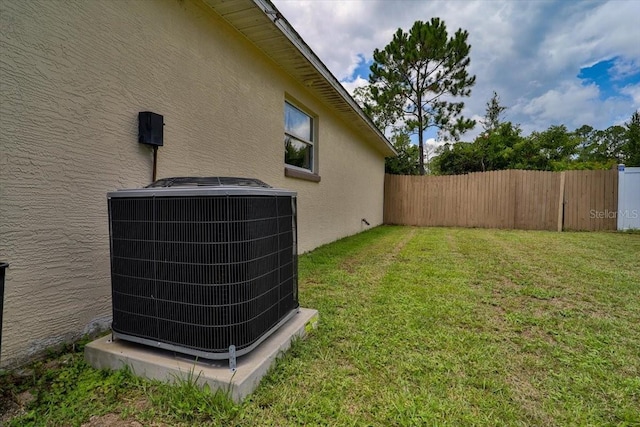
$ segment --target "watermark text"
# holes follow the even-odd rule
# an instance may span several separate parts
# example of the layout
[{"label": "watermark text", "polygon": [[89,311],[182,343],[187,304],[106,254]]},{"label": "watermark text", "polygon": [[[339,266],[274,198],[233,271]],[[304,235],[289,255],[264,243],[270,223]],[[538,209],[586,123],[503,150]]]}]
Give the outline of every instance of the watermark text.
[{"label": "watermark text", "polygon": [[591,209],[589,213],[591,219],[615,219],[619,218],[636,219],[640,217],[640,211],[635,209],[629,210],[610,210],[606,209],[601,211],[599,210]]}]

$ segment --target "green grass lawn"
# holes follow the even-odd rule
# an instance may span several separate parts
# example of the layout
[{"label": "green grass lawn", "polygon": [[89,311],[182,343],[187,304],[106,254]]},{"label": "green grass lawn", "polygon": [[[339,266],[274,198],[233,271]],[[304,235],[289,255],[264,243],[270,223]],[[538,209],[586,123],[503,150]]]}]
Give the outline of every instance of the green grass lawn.
[{"label": "green grass lawn", "polygon": [[93,415],[109,413],[144,424],[301,425],[606,425],[640,425],[640,235],[617,233],[564,233],[468,229],[389,227],[382,227],[324,246],[299,258],[301,305],[320,310],[320,327],[283,357],[254,394],[240,406],[184,383],[176,387],[134,379],[127,371],[113,374],[93,370],[82,362],[81,353],[68,354],[54,367],[38,364],[33,379],[11,387],[14,395],[29,387],[34,398],[25,415],[12,421],[13,425],[38,424],[59,425],[80,424]]}]

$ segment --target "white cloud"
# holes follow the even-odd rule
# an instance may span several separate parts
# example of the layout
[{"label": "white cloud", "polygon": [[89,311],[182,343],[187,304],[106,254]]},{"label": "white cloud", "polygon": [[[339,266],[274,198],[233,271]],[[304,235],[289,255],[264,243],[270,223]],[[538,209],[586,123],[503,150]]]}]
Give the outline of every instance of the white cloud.
[{"label": "white cloud", "polygon": [[[543,130],[552,125],[565,124],[569,130],[575,129],[585,124],[591,125],[599,129],[604,129],[618,122],[620,117],[629,117],[633,111],[632,103],[623,97],[615,97],[602,100],[599,88],[593,83],[585,85],[580,84],[575,81],[570,80],[559,83],[556,87],[533,99],[523,99],[513,107],[514,111],[529,119],[522,127],[525,134],[535,130]],[[636,98],[636,105],[640,99],[640,85],[625,88],[629,95]]]},{"label": "white cloud", "polygon": [[576,123],[592,123],[596,117],[592,108],[586,108],[597,102],[600,94],[598,88],[595,84],[581,85],[579,83],[571,81],[565,81],[555,88],[548,91],[540,96],[527,101],[524,105],[515,105],[514,110],[519,110],[531,117],[534,123],[547,124],[565,124],[572,125]]},{"label": "white cloud", "polygon": [[444,145],[447,142],[440,140],[438,140],[434,138],[427,138],[425,142],[425,146],[428,147],[431,152],[435,151],[438,148]]},{"label": "white cloud", "polygon": [[621,93],[622,93],[631,97],[636,108],[636,109],[640,108],[640,83],[636,83],[638,84],[634,84],[628,85],[621,89]]},{"label": "white cloud", "polygon": [[343,80],[342,84],[348,92],[352,95],[353,95],[354,90],[358,87],[366,86],[368,84],[368,80],[364,79],[363,78],[358,76],[357,78],[352,81],[347,82]]}]

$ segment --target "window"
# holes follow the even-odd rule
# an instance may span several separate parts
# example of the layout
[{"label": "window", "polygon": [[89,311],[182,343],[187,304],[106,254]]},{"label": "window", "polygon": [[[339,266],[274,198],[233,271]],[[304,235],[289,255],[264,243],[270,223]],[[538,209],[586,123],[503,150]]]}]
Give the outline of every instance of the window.
[{"label": "window", "polygon": [[285,102],[285,113],[284,118],[285,130],[284,134],[285,156],[285,165],[294,166],[314,173],[314,142],[315,138],[314,119],[309,115],[288,102]]}]

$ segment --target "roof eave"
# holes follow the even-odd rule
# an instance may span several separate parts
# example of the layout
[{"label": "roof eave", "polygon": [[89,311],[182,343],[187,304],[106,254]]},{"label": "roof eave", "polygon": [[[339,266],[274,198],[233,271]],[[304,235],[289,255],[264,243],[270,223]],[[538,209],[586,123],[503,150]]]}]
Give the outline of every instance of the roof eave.
[{"label": "roof eave", "polygon": [[[269,0],[248,0],[248,2],[230,2],[218,0],[205,0],[206,3],[252,43],[303,85],[307,86],[311,92],[315,91],[317,96],[337,111],[347,122],[351,122],[385,157],[398,155],[395,148],[364,112],[337,79],[304,41],[291,25]],[[284,36],[284,40],[274,41],[274,37],[280,39],[275,33]],[[319,78],[310,88],[307,81]],[[266,37],[261,29],[273,33]],[[268,30],[266,23],[279,31]],[[305,62],[309,64],[299,69]],[[290,46],[283,51],[286,44]],[[260,17],[254,12],[259,11]],[[252,14],[248,18],[247,13]],[[288,64],[283,62],[293,62]]]}]

